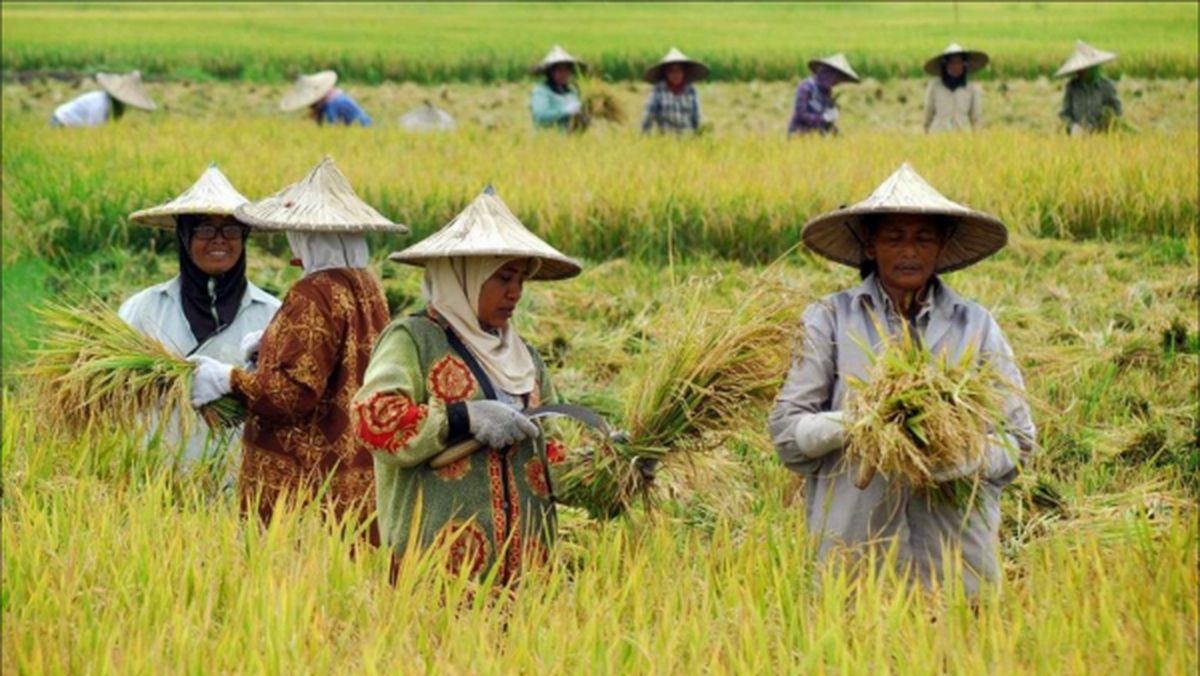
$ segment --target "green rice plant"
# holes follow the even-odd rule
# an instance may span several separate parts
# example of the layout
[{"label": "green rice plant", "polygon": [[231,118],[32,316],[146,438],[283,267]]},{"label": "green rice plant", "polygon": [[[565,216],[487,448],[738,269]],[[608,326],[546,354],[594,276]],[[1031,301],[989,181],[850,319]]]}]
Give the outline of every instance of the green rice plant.
[{"label": "green rice plant", "polygon": [[[86,430],[96,425],[134,425],[143,416],[158,412],[159,426],[171,414],[177,415],[186,434],[195,418],[190,400],[193,365],[168,350],[158,342],[137,332],[97,297],[80,303],[51,301],[35,310],[44,331],[41,343],[32,353],[32,362],[22,371],[36,390],[47,421],[75,430]],[[212,427],[234,426],[244,418],[244,408],[236,399],[226,396],[203,408],[199,416]]]},{"label": "green rice plant", "polygon": [[878,354],[866,343],[859,345],[872,359],[867,379],[849,377],[848,420],[846,458],[857,462],[860,470],[854,484],[864,489],[878,471],[890,480],[946,497],[961,507],[971,504],[981,479],[978,475],[938,485],[934,477],[937,472],[960,466],[986,467],[986,454],[994,432],[1004,428],[1003,397],[1009,388],[987,360],[980,360],[977,347],[969,347],[953,360],[945,352],[935,355],[914,336],[906,325],[896,337],[879,328],[883,343]]}]

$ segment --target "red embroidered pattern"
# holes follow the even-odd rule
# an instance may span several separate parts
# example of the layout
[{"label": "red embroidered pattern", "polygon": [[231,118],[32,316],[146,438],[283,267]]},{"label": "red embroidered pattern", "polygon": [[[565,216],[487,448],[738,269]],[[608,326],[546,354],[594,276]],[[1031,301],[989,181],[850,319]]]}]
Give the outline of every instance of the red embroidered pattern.
[{"label": "red embroidered pattern", "polygon": [[484,530],[472,521],[452,520],[439,531],[435,541],[435,548],[447,547],[446,570],[452,574],[458,574],[463,567],[467,565],[469,575],[473,577],[479,575],[486,565],[490,550],[490,544]]},{"label": "red embroidered pattern", "polygon": [[436,476],[445,481],[455,481],[460,480],[470,472],[472,456],[467,456],[450,464],[432,471]]},{"label": "red embroidered pattern", "polygon": [[541,460],[535,457],[528,461],[524,466],[525,478],[532,491],[536,496],[544,498],[549,496],[549,485],[546,476],[546,470]]},{"label": "red embroidered pattern", "polygon": [[434,364],[430,371],[428,379],[428,388],[433,394],[446,403],[451,403],[466,400],[475,393],[475,381],[466,364],[456,356],[448,354]]},{"label": "red embroidered pattern", "polygon": [[505,478],[508,484],[510,500],[509,509],[509,523],[511,542],[506,556],[507,560],[506,573],[510,578],[518,574],[521,568],[522,542],[520,511],[520,493],[516,482],[513,464],[519,445],[512,445],[506,452],[508,456],[508,472]]},{"label": "red embroidered pattern", "polygon": [[391,392],[377,392],[366,401],[355,405],[355,415],[358,419],[357,434],[362,441],[376,449],[393,452],[406,445],[417,432],[417,428],[426,416],[427,410],[425,406],[415,404],[411,398],[403,394]]},{"label": "red embroidered pattern", "polygon": [[[497,547],[503,547],[508,536],[508,526],[507,515],[504,509],[503,500],[504,491],[501,452],[491,449],[487,451],[488,472],[493,524],[493,534]],[[506,574],[506,566],[502,561],[500,575],[502,580]]]},{"label": "red embroidered pattern", "polygon": [[566,458],[567,454],[567,450],[564,444],[556,439],[549,439],[546,444],[546,453],[548,462],[553,465],[563,462]]}]

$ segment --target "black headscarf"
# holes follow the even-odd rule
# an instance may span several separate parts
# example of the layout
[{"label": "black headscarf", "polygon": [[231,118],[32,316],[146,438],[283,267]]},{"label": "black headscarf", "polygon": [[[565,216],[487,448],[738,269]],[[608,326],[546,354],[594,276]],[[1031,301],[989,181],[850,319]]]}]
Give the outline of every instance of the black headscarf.
[{"label": "black headscarf", "polygon": [[555,82],[552,73],[557,64],[546,69],[545,74],[545,81],[547,86],[554,92],[560,95],[564,95],[573,89],[572,88],[570,82],[564,85],[560,85]]},{"label": "black headscarf", "polygon": [[952,91],[967,84],[967,78],[969,70],[965,62],[962,75],[958,77],[953,77],[948,74],[946,66],[947,57],[943,57],[941,61],[941,80],[944,85]]},{"label": "black headscarf", "polygon": [[248,285],[246,270],[245,237],[241,254],[233,267],[221,275],[212,277],[199,268],[191,258],[189,252],[193,228],[201,222],[199,216],[181,215],[176,218],[176,231],[181,283],[181,296],[184,313],[193,334],[198,343],[202,343],[211,336],[228,326],[235,318]]}]

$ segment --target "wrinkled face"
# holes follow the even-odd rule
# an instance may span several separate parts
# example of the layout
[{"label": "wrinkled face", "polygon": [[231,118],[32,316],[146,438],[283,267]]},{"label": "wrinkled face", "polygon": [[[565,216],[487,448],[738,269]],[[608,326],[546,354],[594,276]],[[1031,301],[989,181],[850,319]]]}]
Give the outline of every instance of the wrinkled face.
[{"label": "wrinkled face", "polygon": [[888,215],[872,235],[864,251],[867,258],[876,262],[881,281],[887,289],[905,292],[916,292],[924,288],[934,273],[937,261],[945,244],[942,234],[935,223],[923,216],[906,214]]},{"label": "wrinkled face", "polygon": [[962,76],[966,70],[966,64],[961,55],[953,55],[948,58],[945,63],[946,72],[950,77],[957,78]]},{"label": "wrinkled face", "polygon": [[188,251],[190,258],[203,272],[210,276],[217,276],[230,270],[237,262],[243,253],[245,227],[232,217],[216,215],[203,215],[199,224],[193,226]]},{"label": "wrinkled face", "polygon": [[530,265],[527,259],[519,259],[505,263],[484,283],[480,291],[478,303],[478,319],[485,329],[500,330],[507,328],[523,292],[523,287]]},{"label": "wrinkled face", "polygon": [[573,67],[569,64],[561,63],[555,65],[551,70],[551,78],[558,86],[564,86],[568,84],[573,73]]},{"label": "wrinkled face", "polygon": [[664,70],[664,76],[668,84],[674,87],[678,87],[683,84],[685,77],[685,68],[679,64],[668,64]]}]

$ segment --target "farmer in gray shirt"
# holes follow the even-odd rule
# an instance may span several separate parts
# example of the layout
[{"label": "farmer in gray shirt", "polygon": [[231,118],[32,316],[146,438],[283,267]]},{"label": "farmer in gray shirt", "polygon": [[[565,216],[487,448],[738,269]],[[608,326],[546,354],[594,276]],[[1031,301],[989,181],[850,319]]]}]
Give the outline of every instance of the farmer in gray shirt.
[{"label": "farmer in gray shirt", "polygon": [[[860,270],[864,279],[857,287],[828,296],[804,309],[801,340],[767,426],[784,466],[806,477],[806,522],[810,533],[818,538],[820,560],[841,548],[860,555],[868,543],[897,549],[897,565],[927,587],[940,583],[944,557],[954,551],[962,554],[962,582],[968,595],[977,593],[982,583],[998,580],[999,493],[1034,449],[1035,430],[1023,395],[1023,383],[1007,340],[987,309],[954,293],[936,274],[966,267],[1000,250],[1007,241],[1007,228],[996,218],[947,200],[905,164],[862,202],[820,216],[804,226],[802,237],[806,245],[821,255]],[[980,474],[981,490],[969,512],[879,474],[860,490],[854,483],[859,467],[844,456],[847,380],[853,377],[867,380],[871,357],[863,345],[878,353],[883,344],[878,327],[895,336],[906,323],[925,347],[954,359],[974,347],[980,360],[990,360],[1001,377],[1013,386],[1003,405],[1007,424],[1003,432],[993,431],[986,457],[976,465],[936,468],[938,483]]]}]

